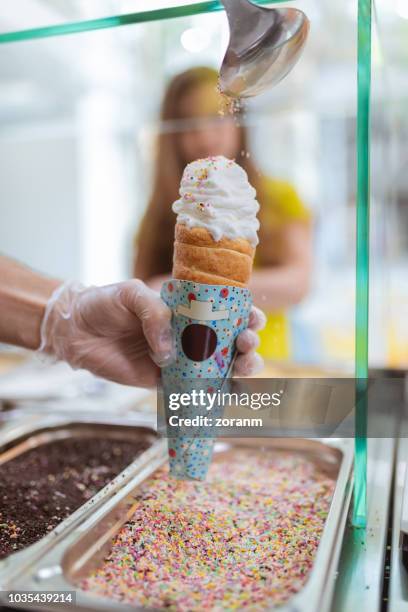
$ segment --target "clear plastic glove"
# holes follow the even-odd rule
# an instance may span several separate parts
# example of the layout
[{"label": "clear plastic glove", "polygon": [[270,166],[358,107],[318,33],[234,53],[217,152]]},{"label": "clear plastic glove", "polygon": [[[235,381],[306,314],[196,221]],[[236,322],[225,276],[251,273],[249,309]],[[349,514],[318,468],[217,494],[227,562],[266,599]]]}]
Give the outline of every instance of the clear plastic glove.
[{"label": "clear plastic glove", "polygon": [[[123,384],[146,387],[154,387],[160,374],[160,367],[167,365],[176,357],[171,324],[171,312],[158,295],[140,280],[130,280],[122,283],[100,287],[85,287],[76,283],[67,283],[56,289],[48,302],[41,327],[41,343],[38,352],[66,362],[76,369],[86,369],[98,376]],[[262,364],[262,359],[254,352],[259,342],[256,332],[264,325],[265,317],[261,311],[253,309],[250,318],[249,329],[240,334],[237,340],[238,357],[235,364],[234,375],[247,376],[255,373]]]},{"label": "clear plastic glove", "polygon": [[248,328],[239,335],[236,342],[236,346],[238,353],[235,363],[233,375],[243,377],[252,376],[260,372],[264,366],[264,362],[261,356],[255,352],[260,342],[257,332],[264,328],[266,323],[266,317],[260,309],[253,307],[250,314],[249,323]]},{"label": "clear plastic glove", "polygon": [[146,387],[151,387],[155,384],[160,373],[159,366],[169,364],[174,357],[174,346],[171,325],[171,312],[156,293],[139,280],[130,280],[122,283],[100,287],[85,287],[76,283],[67,283],[58,288],[51,297],[47,305],[41,328],[41,343],[39,352],[67,362],[75,369],[86,369],[98,376],[123,384]]}]

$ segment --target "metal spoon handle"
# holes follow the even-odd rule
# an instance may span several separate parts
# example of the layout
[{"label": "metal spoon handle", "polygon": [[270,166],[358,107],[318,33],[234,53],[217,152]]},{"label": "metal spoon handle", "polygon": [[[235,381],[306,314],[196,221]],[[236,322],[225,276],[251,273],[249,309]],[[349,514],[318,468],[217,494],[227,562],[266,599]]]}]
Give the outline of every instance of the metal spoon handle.
[{"label": "metal spoon handle", "polygon": [[232,15],[234,16],[243,11],[253,10],[255,8],[253,4],[247,0],[221,0],[229,17]]}]

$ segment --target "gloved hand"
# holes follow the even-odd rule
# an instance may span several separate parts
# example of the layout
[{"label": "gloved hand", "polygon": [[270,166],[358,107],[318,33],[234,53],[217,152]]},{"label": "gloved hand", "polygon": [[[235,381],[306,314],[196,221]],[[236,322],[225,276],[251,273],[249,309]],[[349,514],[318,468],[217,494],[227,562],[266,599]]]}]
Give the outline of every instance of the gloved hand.
[{"label": "gloved hand", "polygon": [[264,365],[264,362],[261,356],[255,352],[260,342],[259,336],[256,332],[261,330],[265,327],[266,321],[266,316],[261,310],[253,306],[250,315],[248,328],[239,335],[236,341],[236,348],[238,352],[234,367],[233,375],[236,376],[246,377],[254,375],[261,371]]},{"label": "gloved hand", "polygon": [[[100,287],[85,287],[76,283],[66,283],[55,290],[47,305],[41,327],[41,343],[38,352],[69,363],[74,369],[85,368],[96,375],[122,384],[147,387],[155,386],[160,373],[160,366],[168,365],[175,358],[175,352],[171,324],[171,311],[154,291],[138,280],[131,280],[122,283]],[[263,314],[255,308],[250,317],[250,328],[242,333],[237,340],[237,348],[240,354],[237,358],[234,373],[241,376],[253,374],[260,364],[260,357],[254,353],[258,340],[255,330],[262,328]]]}]

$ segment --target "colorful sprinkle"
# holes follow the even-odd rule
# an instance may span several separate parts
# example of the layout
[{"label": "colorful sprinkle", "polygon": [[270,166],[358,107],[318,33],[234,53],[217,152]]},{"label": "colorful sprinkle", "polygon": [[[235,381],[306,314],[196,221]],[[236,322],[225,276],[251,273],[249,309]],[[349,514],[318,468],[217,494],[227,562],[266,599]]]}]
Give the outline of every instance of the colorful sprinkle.
[{"label": "colorful sprinkle", "polygon": [[303,587],[311,570],[334,490],[334,481],[319,469],[312,460],[300,454],[262,449],[241,449],[218,455],[211,466],[206,483],[174,481],[163,468],[141,486],[135,500],[135,512],[131,519],[120,531],[101,567],[80,583],[80,587],[97,595],[139,607],[184,612],[249,609],[253,611],[264,610],[288,600]]}]

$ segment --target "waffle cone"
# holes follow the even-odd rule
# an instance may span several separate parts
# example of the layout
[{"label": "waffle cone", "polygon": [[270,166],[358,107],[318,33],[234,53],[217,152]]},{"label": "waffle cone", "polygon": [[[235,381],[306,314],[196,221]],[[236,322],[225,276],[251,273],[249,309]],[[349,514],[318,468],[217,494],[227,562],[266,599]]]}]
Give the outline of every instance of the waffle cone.
[{"label": "waffle cone", "polygon": [[173,266],[173,278],[181,280],[191,281],[203,284],[236,286],[244,288],[248,285],[251,274],[255,250],[247,240],[243,239],[232,240],[227,238],[215,241],[206,229],[195,227],[190,229],[182,224],[176,224]]}]

